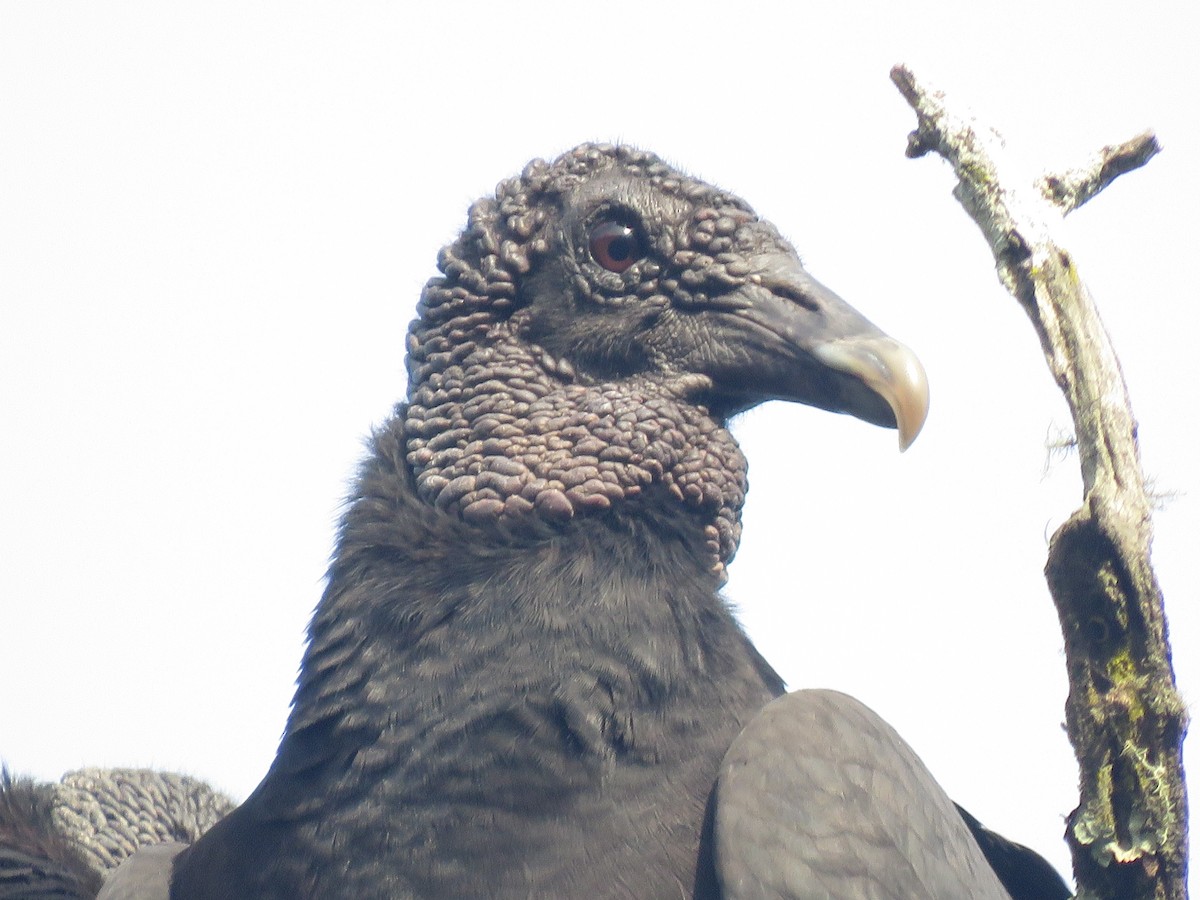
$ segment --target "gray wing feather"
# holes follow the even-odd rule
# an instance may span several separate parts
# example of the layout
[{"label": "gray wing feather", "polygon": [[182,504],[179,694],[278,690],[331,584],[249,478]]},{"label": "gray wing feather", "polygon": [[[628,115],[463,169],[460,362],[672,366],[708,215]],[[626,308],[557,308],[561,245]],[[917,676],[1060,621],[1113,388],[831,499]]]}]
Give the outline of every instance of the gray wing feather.
[{"label": "gray wing feather", "polygon": [[739,735],[724,758],[718,782],[714,830],[716,866],[724,900],[840,900],[852,898],[972,898],[976,900],[1005,900],[1009,898],[954,806],[915,753],[886,722],[854,698],[831,690],[793,692],[770,703]]},{"label": "gray wing feather", "polygon": [[110,872],[96,900],[169,900],[171,873],[175,856],[188,845],[182,843],[172,842],[143,847],[128,857],[115,869]]}]

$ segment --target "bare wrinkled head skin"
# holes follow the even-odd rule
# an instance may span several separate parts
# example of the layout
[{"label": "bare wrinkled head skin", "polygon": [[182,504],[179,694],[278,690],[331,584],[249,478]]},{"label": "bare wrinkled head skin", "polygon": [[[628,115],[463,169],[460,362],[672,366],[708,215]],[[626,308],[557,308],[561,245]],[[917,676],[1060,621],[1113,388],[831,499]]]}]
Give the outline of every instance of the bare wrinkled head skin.
[{"label": "bare wrinkled head skin", "polygon": [[472,207],[465,233],[438,256],[441,275],[426,286],[408,337],[409,400],[405,417],[409,463],[422,499],[475,523],[560,523],[661,488],[702,517],[716,568],[724,565],[736,549],[746,485],[746,461],[724,425],[728,417],[767,399],[782,398],[852,413],[877,424],[896,424],[895,402],[822,360],[818,349],[846,339],[898,346],[805,273],[793,248],[742,200],[675,170],[650,153],[627,147],[582,145],[549,164],[538,160]]}]

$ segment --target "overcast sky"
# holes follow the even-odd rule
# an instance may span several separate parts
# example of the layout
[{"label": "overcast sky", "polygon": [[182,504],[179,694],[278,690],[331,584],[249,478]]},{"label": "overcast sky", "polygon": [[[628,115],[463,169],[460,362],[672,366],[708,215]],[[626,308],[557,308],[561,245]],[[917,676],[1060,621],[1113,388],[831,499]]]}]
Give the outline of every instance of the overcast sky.
[{"label": "overcast sky", "polygon": [[985,242],[951,196],[952,172],[940,159],[906,160],[902,150],[915,118],[886,76],[902,60],[973,106],[1037,166],[1064,167],[1153,125],[1166,151],[1072,216],[1063,233],[1099,303],[1130,383],[1146,470],[1166,500],[1156,516],[1155,562],[1167,601],[1180,686],[1190,702],[1200,689],[1198,572],[1196,211],[1200,204],[1198,7],[1186,1],[1105,12],[1094,3],[861,3],[628,5],[304,3],[59,3],[0,3],[0,754],[13,768],[51,779],[82,765],[145,765],[187,771],[243,797],[267,770],[284,723],[308,618],[320,594],[336,521],[366,435],[404,394],[403,334],[439,249],[464,222],[466,206],[535,156],[552,156],[583,140],[621,138],[744,196],[798,245],[811,272],[922,356],[932,385],[928,427],[906,455],[896,453],[895,434],[846,418],[774,402],[734,424],[752,467],[744,539],[727,588],[755,642],[793,687],[828,686],[854,693],[896,725],[954,797],[987,823],[1069,868],[1061,820],[1077,799],[1075,763],[1061,727],[1066,688],[1060,633],[1041,573],[1048,536],[1080,501],[1077,459],[1046,451],[1070,423],[1027,319],[999,286]]}]

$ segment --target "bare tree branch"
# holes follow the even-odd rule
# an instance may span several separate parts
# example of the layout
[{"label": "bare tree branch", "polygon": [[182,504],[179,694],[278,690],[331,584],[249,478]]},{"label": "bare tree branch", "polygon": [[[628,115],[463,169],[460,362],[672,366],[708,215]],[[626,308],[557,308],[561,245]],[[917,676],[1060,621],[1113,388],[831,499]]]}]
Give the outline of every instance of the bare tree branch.
[{"label": "bare tree branch", "polygon": [[1147,131],[1121,144],[1105,146],[1096,156],[1081,168],[1043,176],[1038,185],[1047,199],[1061,210],[1064,215],[1083,205],[1121,175],[1145,165],[1161,148],[1153,132]]},{"label": "bare tree branch", "polygon": [[1069,816],[1067,832],[1080,898],[1186,898],[1187,840],[1186,794],[1181,753],[1188,717],[1175,685],[1162,598],[1150,560],[1151,504],[1140,466],[1134,420],[1120,366],[1092,299],[1068,251],[1053,239],[1054,228],[1061,217],[1089,200],[1121,174],[1145,164],[1160,148],[1151,132],[1103,150],[1079,169],[1030,181],[1013,170],[999,135],[949,111],[942,94],[921,83],[907,67],[895,66],[890,76],[917,114],[919,127],[909,137],[908,156],[937,152],[953,165],[958,179],[954,193],[991,243],[1000,280],[1027,312],[1037,332],[1050,369],[1071,408],[1084,484],[1084,504],[1058,529],[1051,542],[1046,574],[1063,630],[1070,683],[1066,726],[1080,766],[1081,805]]}]

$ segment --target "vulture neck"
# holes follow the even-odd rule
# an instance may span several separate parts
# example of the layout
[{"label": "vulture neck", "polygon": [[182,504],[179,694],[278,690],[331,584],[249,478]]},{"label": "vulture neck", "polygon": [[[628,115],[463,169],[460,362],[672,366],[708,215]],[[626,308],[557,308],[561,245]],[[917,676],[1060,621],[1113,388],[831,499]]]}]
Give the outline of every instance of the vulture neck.
[{"label": "vulture neck", "polygon": [[746,460],[726,427],[685,395],[707,380],[696,376],[634,376],[610,383],[583,377],[570,365],[511,333],[512,322],[480,326],[487,333],[461,353],[429,352],[444,345],[447,331],[462,341],[472,317],[460,317],[423,329],[415,322],[410,338],[410,401],[398,411],[404,423],[404,457],[419,497],[440,510],[454,511],[467,522],[535,532],[624,506],[665,522],[680,519],[702,522],[706,549],[699,557],[720,574],[734,554],[740,537],[740,514],[746,491]]},{"label": "vulture neck", "polygon": [[[690,895],[707,798],[726,747],[757,711],[783,688],[780,680],[745,637],[718,593],[724,572],[714,564],[711,508],[686,501],[687,485],[657,477],[602,508],[580,509],[565,519],[503,518],[477,523],[421,497],[404,406],[377,435],[343,525],[327,589],[314,617],[291,716],[272,770],[244,805],[189,851],[176,880],[198,885],[184,900],[204,896],[205,872],[236,873],[252,896],[273,876],[291,887],[315,884],[328,871],[344,872],[342,847],[361,848],[395,884],[421,896],[525,895],[530,887],[588,873],[606,884],[638,872],[647,897]],[[374,882],[351,868],[334,896],[364,896]],[[296,865],[288,874],[264,875],[263,861],[284,856]],[[716,459],[701,446],[685,450],[679,459]],[[737,448],[723,428],[716,431],[723,452]],[[656,811],[644,818],[627,815],[634,807]]]},{"label": "vulture neck", "polygon": [[[548,711],[558,735],[600,759],[623,753],[659,758],[687,752],[688,742],[664,716],[681,709],[689,720],[699,721],[679,698],[689,696],[751,712],[782,688],[778,678],[752,647],[718,594],[724,572],[714,561],[714,528],[701,487],[697,504],[680,500],[691,485],[656,478],[603,508],[580,510],[565,520],[503,519],[477,524],[420,496],[420,477],[409,467],[413,444],[406,427],[413,414],[404,408],[377,436],[344,524],[327,591],[314,617],[293,711],[276,766],[310,765],[309,754],[345,757],[315,747],[340,738],[358,765],[399,770],[415,760],[411,750],[449,726],[440,704],[465,719],[456,726],[468,731],[487,715],[509,715],[519,698],[550,697],[581,714]],[[736,447],[726,430],[712,428],[719,451],[703,446],[684,449],[679,458],[712,460]],[[609,719],[641,723],[637,729],[600,727]],[[623,422],[620,411],[610,411],[610,421]],[[638,458],[652,459],[649,443]],[[744,469],[733,480],[744,485]]]}]

